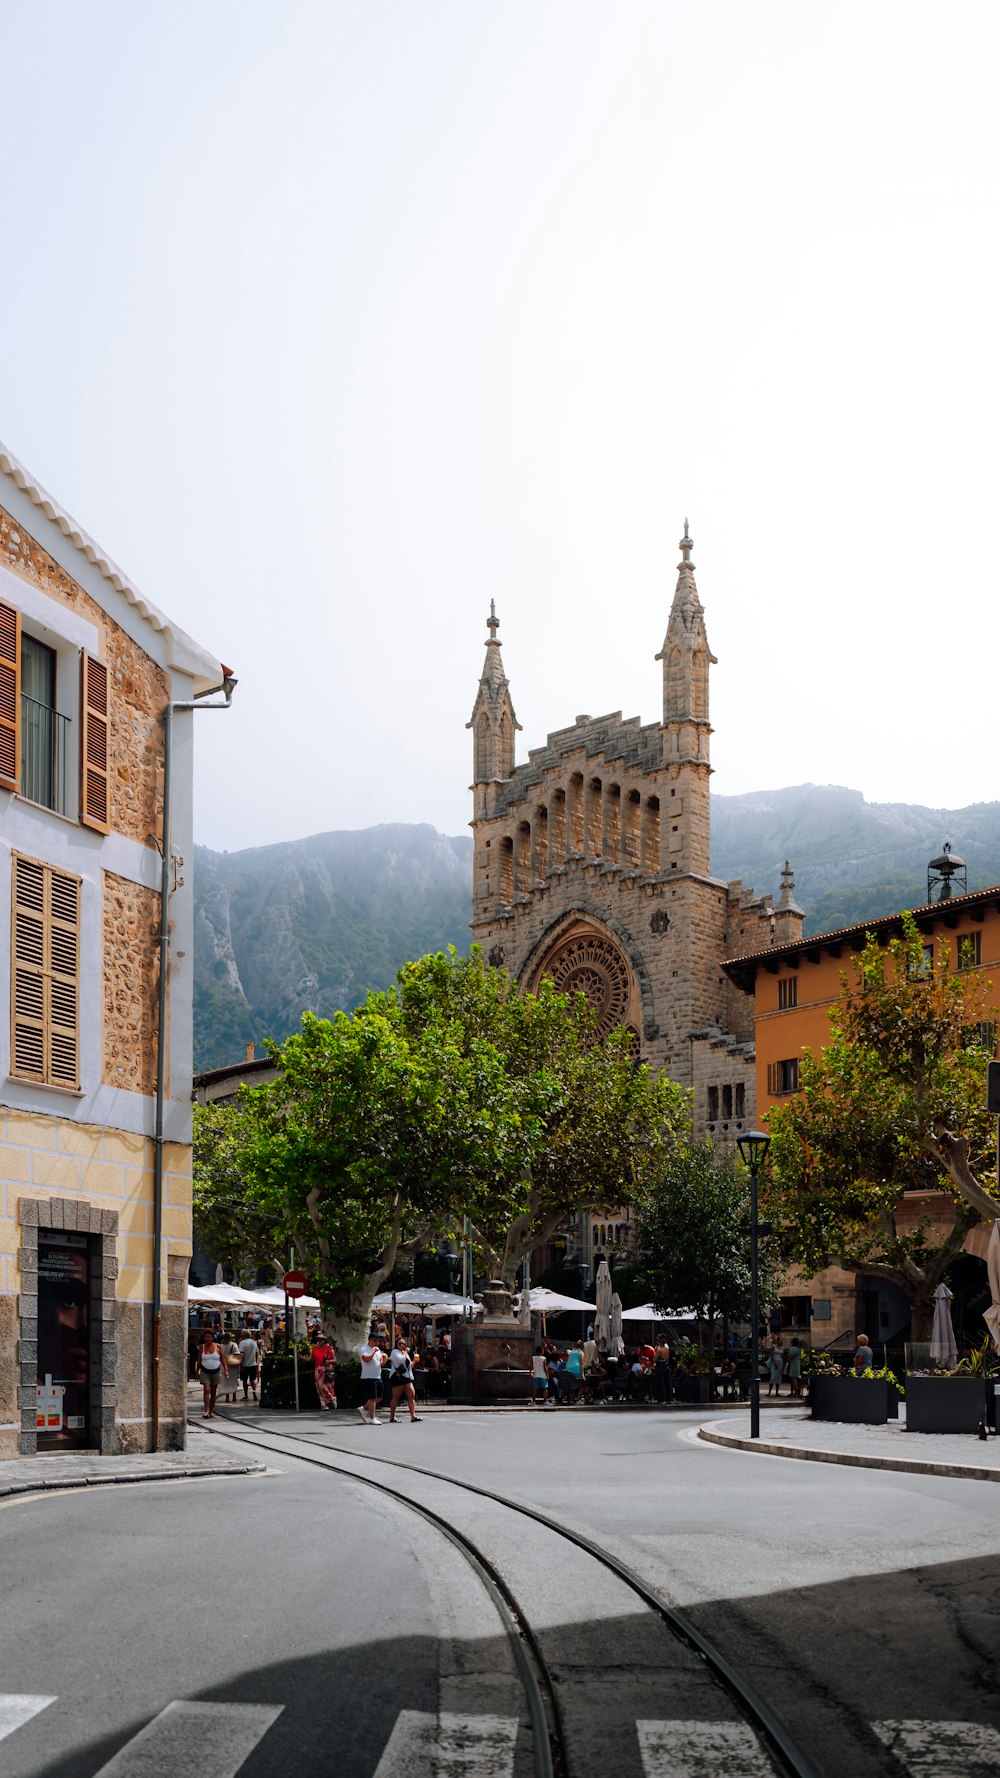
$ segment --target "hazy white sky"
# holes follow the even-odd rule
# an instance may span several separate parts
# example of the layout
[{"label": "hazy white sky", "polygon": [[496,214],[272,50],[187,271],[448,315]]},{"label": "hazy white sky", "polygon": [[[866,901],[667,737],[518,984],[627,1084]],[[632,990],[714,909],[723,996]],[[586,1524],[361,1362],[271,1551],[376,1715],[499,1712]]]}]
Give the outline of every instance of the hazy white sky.
[{"label": "hazy white sky", "polygon": [[229,848],[388,820],[426,820],[454,833],[469,819],[470,715],[493,596],[525,749],[582,711],[659,716],[661,645],[686,513],[713,650],[714,789],[729,793],[813,780],[859,786],[869,798],[954,806],[995,797],[998,422],[998,8],[993,0],[845,0],[834,8],[788,0],[629,0],[313,0],[176,0],[171,4],[0,0],[3,55],[0,435],[149,596],[239,671],[233,713],[199,723],[198,838]]}]

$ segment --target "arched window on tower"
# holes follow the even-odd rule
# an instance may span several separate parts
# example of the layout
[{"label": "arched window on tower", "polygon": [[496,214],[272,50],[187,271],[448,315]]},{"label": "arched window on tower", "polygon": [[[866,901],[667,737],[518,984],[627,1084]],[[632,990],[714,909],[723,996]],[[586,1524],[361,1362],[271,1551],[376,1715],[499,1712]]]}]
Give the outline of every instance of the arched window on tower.
[{"label": "arched window on tower", "polygon": [[574,773],[570,779],[569,786],[567,819],[568,823],[567,850],[569,854],[580,855],[583,850],[584,835],[583,780],[582,774]]},{"label": "arched window on tower", "polygon": [[626,868],[637,869],[640,863],[640,840],[641,796],[637,790],[632,790],[628,795],[623,806],[622,861]]},{"label": "arched window on tower", "polygon": [[691,714],[697,720],[708,721],[708,673],[706,653],[702,648],[695,648],[692,658],[692,679]]},{"label": "arched window on tower", "polygon": [[490,754],[490,723],[486,713],[482,712],[478,719],[475,732],[475,747],[474,776],[476,782],[484,782],[492,777]]},{"label": "arched window on tower", "polygon": [[649,796],[646,801],[643,812],[642,843],[642,869],[646,875],[658,875],[660,870],[660,804],[658,796]]},{"label": "arched window on tower", "polygon": [[531,828],[529,822],[525,821],[519,824],[516,832],[515,849],[515,890],[518,895],[525,894],[530,886],[531,876]]},{"label": "arched window on tower", "polygon": [[602,850],[602,855],[608,862],[618,862],[621,848],[621,788],[617,783],[613,783],[607,787],[604,802],[604,828]]},{"label": "arched window on tower", "polygon": [[534,881],[547,875],[549,867],[548,849],[549,843],[549,828],[548,811],[545,805],[539,805],[535,812],[532,828],[532,876]]},{"label": "arched window on tower", "polygon": [[502,906],[511,906],[514,899],[513,840],[508,834],[500,842],[499,898]]},{"label": "arched window on tower", "polygon": [[550,813],[550,869],[564,864],[567,850],[567,838],[566,831],[567,809],[566,792],[559,788],[553,791]]},{"label": "arched window on tower", "polygon": [[496,776],[505,780],[511,776],[513,767],[512,729],[507,712],[502,710],[499,720],[497,738]]},{"label": "arched window on tower", "polygon": [[585,851],[588,858],[600,858],[602,839],[602,808],[603,800],[601,779],[595,777],[588,782],[586,796]]}]

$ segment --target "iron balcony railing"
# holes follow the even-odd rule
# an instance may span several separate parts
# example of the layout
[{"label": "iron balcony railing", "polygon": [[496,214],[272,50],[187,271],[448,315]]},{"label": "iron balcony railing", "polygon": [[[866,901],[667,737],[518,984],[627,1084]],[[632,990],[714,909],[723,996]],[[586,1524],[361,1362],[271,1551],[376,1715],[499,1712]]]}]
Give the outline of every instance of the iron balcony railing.
[{"label": "iron balcony railing", "polygon": [[62,814],[67,813],[66,780],[67,745],[69,718],[23,693],[21,699],[21,794],[26,799]]}]

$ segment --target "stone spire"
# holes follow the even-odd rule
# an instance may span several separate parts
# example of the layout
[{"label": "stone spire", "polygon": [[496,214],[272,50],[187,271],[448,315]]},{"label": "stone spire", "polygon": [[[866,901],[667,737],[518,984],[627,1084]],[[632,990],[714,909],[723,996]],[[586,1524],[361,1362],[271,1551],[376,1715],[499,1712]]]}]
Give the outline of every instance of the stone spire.
[{"label": "stone spire", "polygon": [[474,783],[478,785],[509,778],[514,770],[515,734],[520,727],[513,708],[508,681],[504,670],[498,633],[499,621],[496,615],[495,602],[491,600],[485,659],[471,719],[467,725],[474,733]]},{"label": "stone spire", "polygon": [[664,725],[674,722],[708,723],[708,668],[716,662],[708,644],[703,609],[699,598],[691,554],[693,543],[686,518],[679,546],[683,557],[678,565],[678,578],[663,646],[656,659],[663,662],[663,695]]},{"label": "stone spire", "polygon": [[794,878],[790,864],[786,858],[783,865],[779,898],[774,910],[772,927],[773,941],[777,946],[798,942],[801,938],[805,914],[795,899],[794,892],[795,887]]}]

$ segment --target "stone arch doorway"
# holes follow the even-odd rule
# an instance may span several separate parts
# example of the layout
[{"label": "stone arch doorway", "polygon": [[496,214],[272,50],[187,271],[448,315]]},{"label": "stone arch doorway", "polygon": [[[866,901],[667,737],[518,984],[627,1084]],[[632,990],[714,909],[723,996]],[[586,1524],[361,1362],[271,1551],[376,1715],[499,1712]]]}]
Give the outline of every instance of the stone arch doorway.
[{"label": "stone arch doorway", "polygon": [[550,979],[559,991],[567,994],[584,993],[595,1011],[599,1035],[603,1036],[618,1026],[624,1026],[632,1032],[635,1047],[638,1052],[641,1011],[641,997],[634,973],[626,954],[613,937],[595,923],[581,919],[564,928],[554,937],[532,969],[525,985],[534,992],[544,977]]}]

